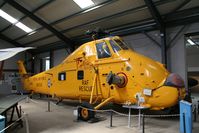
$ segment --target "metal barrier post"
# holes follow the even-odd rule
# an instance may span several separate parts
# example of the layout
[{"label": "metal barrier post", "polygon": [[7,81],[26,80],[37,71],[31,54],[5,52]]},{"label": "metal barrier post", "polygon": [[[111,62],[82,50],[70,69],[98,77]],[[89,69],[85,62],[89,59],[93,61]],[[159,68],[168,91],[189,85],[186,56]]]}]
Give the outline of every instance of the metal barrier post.
[{"label": "metal barrier post", "polygon": [[50,97],[49,99],[50,96],[48,94],[48,112],[50,112]]},{"label": "metal barrier post", "polygon": [[142,116],[142,133],[145,133],[145,123],[144,119],[145,117],[143,113]]},{"label": "metal barrier post", "polygon": [[196,105],[194,105],[194,113],[193,111],[194,115],[194,122],[196,122],[197,113],[196,110]]},{"label": "metal barrier post", "polygon": [[110,127],[114,127],[112,125],[112,117],[113,113],[114,112],[110,111]]},{"label": "metal barrier post", "polygon": [[26,101],[26,103],[29,103],[30,102],[30,98],[31,97],[27,96]]},{"label": "metal barrier post", "polygon": [[28,114],[24,114],[25,118],[24,116],[25,120],[26,126],[26,133],[29,133],[29,127],[28,118]]},{"label": "metal barrier post", "polygon": [[130,129],[131,125],[131,108],[129,106],[129,111],[128,122],[128,126]]},{"label": "metal barrier post", "polygon": [[141,109],[139,109],[139,114],[138,118],[139,130],[141,127]]}]

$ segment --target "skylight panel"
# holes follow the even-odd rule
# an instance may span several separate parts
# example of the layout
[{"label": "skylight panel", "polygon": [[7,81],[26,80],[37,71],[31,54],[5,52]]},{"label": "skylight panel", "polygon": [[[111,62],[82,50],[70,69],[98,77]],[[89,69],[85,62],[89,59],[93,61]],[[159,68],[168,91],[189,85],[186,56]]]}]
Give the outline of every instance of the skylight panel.
[{"label": "skylight panel", "polygon": [[79,7],[83,9],[91,6],[95,4],[94,3],[92,0],[72,0],[79,6],[81,6]]},{"label": "skylight panel", "polygon": [[0,16],[11,23],[24,31],[28,33],[32,32],[33,30],[22,23],[20,22],[18,22],[18,20],[8,14],[2,10],[0,8]]}]

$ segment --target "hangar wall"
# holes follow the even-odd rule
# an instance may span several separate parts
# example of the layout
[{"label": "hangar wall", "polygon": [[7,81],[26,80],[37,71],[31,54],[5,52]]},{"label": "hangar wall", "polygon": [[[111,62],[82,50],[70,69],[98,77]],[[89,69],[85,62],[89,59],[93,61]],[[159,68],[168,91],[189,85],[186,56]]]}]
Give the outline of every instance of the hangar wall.
[{"label": "hangar wall", "polygon": [[61,49],[59,50],[55,50],[54,53],[54,58],[53,62],[54,66],[58,65],[59,64],[66,58],[68,54],[66,49]]},{"label": "hangar wall", "polygon": [[[54,55],[53,60],[53,66],[55,66],[59,64],[66,58],[68,54],[66,49],[61,49],[53,51],[53,57]],[[46,57],[50,57],[50,52],[44,52],[46,53],[42,53],[35,56],[34,72],[37,73],[39,73],[41,68],[40,67],[41,63],[41,59],[45,58]],[[41,64],[44,65],[41,67],[44,67],[45,64]]]},{"label": "hangar wall", "polygon": [[[195,32],[197,32],[199,31],[198,29],[199,23],[195,23],[187,25],[186,26],[184,29],[175,40],[172,45],[174,46],[168,49],[168,60],[169,68],[171,71],[172,72],[178,73],[180,75],[187,81],[187,68],[186,64],[187,64],[186,56],[186,52],[184,40],[184,34]],[[167,29],[168,42],[172,39],[173,35],[174,37],[178,32],[182,26],[180,26],[176,27]]]},{"label": "hangar wall", "polygon": [[[126,36],[123,37],[124,41],[128,43],[126,44],[132,49],[139,53],[151,58],[157,61],[161,62],[161,51],[160,47],[142,33],[141,33],[139,34],[138,34]],[[153,31],[146,33],[152,37],[152,38],[158,42],[160,42],[160,40],[159,31]]]},{"label": "hangar wall", "polygon": [[47,57],[51,56],[49,54],[49,52],[44,52],[46,53],[41,53],[34,56],[34,73],[36,74],[40,72],[41,70],[40,71],[41,67],[40,69],[41,62],[41,59]]}]

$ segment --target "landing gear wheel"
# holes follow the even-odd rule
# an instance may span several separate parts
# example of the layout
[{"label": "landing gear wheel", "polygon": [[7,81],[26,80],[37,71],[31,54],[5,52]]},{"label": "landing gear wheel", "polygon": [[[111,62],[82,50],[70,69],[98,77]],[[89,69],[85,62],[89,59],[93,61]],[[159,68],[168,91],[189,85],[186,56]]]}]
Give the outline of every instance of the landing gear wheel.
[{"label": "landing gear wheel", "polygon": [[[80,119],[84,121],[87,121],[95,117],[95,112],[94,111],[90,111],[93,110],[94,109],[92,105],[87,102],[84,102],[80,105],[82,106],[78,108],[78,119]],[[84,107],[86,108],[81,108]],[[90,110],[88,109],[92,109]]]}]

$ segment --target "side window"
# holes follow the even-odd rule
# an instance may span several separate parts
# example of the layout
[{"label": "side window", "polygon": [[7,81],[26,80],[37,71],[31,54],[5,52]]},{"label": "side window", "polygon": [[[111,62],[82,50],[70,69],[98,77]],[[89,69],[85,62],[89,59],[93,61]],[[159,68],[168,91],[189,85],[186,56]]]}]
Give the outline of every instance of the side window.
[{"label": "side window", "polygon": [[122,40],[116,39],[115,42],[124,50],[128,50],[128,48],[125,43],[124,45],[124,42],[120,41]]},{"label": "side window", "polygon": [[61,72],[59,73],[58,74],[58,79],[59,81],[63,81],[66,80],[66,72]]},{"label": "side window", "polygon": [[115,43],[113,40],[108,41],[110,42],[112,48],[115,53],[121,50],[121,48],[116,44]]},{"label": "side window", "polygon": [[84,79],[84,71],[83,70],[79,70],[77,73],[77,77],[79,81],[80,80]]},{"label": "side window", "polygon": [[96,44],[97,53],[98,57],[98,59],[111,57],[111,54],[109,49],[106,43],[105,42],[101,42],[101,43]]}]

